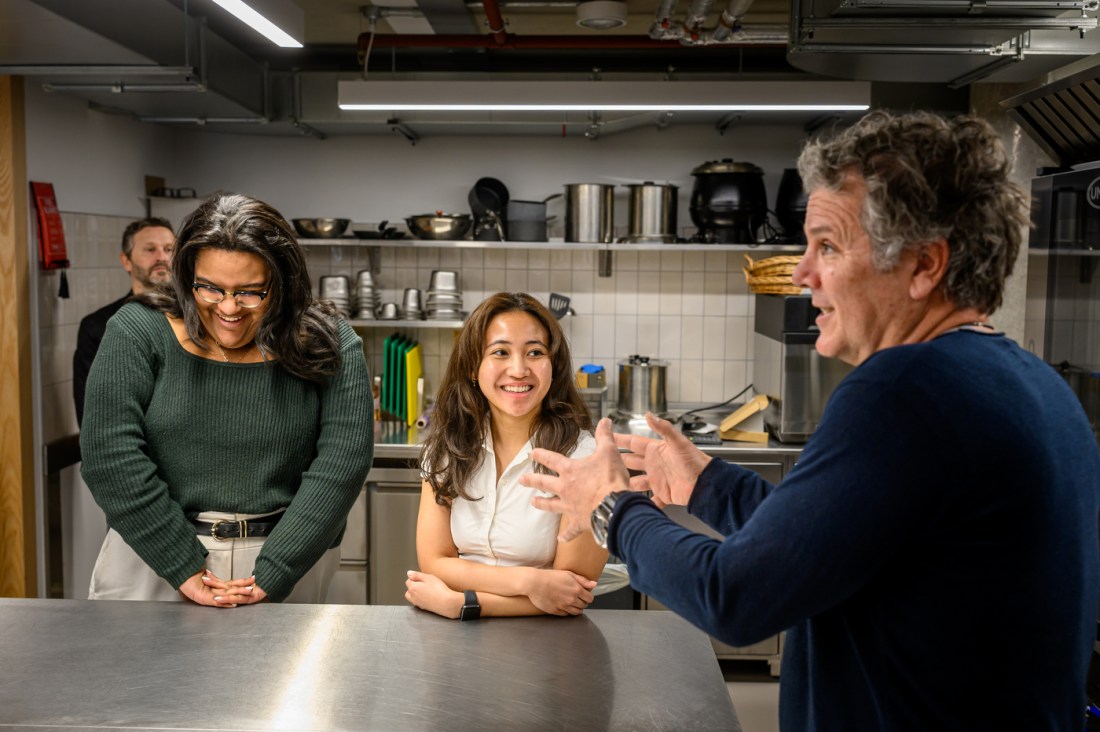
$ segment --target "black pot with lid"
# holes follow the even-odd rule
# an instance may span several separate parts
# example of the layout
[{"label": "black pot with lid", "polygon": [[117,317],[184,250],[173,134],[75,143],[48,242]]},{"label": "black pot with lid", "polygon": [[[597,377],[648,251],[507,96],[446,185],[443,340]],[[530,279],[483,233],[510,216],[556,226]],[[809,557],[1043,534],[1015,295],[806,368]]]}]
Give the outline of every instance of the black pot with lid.
[{"label": "black pot with lid", "polygon": [[765,224],[767,213],[767,197],[761,168],[751,163],[723,159],[704,163],[691,172],[695,178],[690,205],[691,219],[699,229],[698,240],[716,243],[755,243],[758,229]]}]

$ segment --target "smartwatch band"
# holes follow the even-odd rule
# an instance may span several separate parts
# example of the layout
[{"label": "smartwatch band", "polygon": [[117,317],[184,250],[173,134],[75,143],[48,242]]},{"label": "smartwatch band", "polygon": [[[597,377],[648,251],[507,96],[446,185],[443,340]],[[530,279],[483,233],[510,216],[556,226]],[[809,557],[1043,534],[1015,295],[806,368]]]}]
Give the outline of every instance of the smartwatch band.
[{"label": "smartwatch band", "polygon": [[476,592],[473,590],[464,590],[464,603],[460,611],[459,619],[463,621],[474,620],[480,619],[481,609]]}]

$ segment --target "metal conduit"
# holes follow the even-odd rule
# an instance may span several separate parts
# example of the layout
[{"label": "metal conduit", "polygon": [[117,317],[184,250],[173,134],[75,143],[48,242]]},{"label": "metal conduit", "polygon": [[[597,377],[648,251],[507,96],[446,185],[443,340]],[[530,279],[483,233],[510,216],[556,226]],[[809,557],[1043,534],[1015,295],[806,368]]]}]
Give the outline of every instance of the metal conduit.
[{"label": "metal conduit", "polygon": [[488,22],[490,35],[498,46],[505,44],[509,35],[505,33],[505,27],[498,0],[483,0],[483,8]]},{"label": "metal conduit", "polygon": [[[583,49],[619,50],[670,48],[680,45],[675,39],[663,40],[654,39],[647,36],[618,36],[596,37],[555,35],[522,36],[505,33],[504,43],[498,43],[493,36],[480,35],[387,34],[374,36],[374,48],[477,48],[517,50],[550,50]],[[764,46],[787,47],[787,30],[777,28],[764,30],[744,30],[733,37],[732,42],[722,45],[727,48],[733,46]],[[359,51],[365,51],[369,41],[369,34],[360,34],[358,41]]]}]

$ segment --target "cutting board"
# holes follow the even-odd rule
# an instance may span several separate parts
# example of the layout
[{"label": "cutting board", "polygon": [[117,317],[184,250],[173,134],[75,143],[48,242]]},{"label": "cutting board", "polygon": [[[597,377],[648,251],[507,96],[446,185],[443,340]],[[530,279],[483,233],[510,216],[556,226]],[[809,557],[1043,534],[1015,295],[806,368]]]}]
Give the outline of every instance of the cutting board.
[{"label": "cutting board", "polygon": [[384,340],[384,365],[382,407],[384,411],[392,415],[399,416],[400,407],[403,400],[403,384],[404,358],[408,342],[404,336],[396,333]]},{"label": "cutting board", "polygon": [[406,406],[406,421],[409,426],[414,426],[420,413],[417,385],[423,371],[421,349],[417,342],[406,354],[405,384]]},{"label": "cutting board", "polygon": [[392,384],[393,372],[392,353],[396,334],[388,336],[384,341],[383,352],[383,374],[381,400],[381,409],[385,412],[392,412],[391,404],[392,394]]},{"label": "cutting board", "polygon": [[761,444],[766,444],[768,440],[768,435],[763,426],[762,411],[768,407],[768,399],[766,395],[758,395],[721,421],[719,433],[723,440],[750,442]]},{"label": "cutting board", "polygon": [[412,342],[408,340],[402,339],[395,355],[396,361],[396,382],[394,385],[394,395],[396,406],[394,413],[398,420],[403,422],[406,418],[406,394],[405,390],[406,368],[406,359],[408,351],[412,348]]}]

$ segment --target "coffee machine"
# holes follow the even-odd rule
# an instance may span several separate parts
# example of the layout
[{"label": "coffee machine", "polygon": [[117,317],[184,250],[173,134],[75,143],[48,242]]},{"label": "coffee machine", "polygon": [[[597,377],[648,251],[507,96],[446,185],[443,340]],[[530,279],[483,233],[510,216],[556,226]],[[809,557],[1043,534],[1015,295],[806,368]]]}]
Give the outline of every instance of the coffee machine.
[{"label": "coffee machine", "polygon": [[819,333],[814,321],[820,311],[812,305],[810,295],[756,295],[755,309],[753,383],[756,392],[767,395],[769,404],[764,413],[764,425],[781,442],[804,443],[815,430],[831,393],[852,368],[838,359],[821,357],[814,347]]}]

